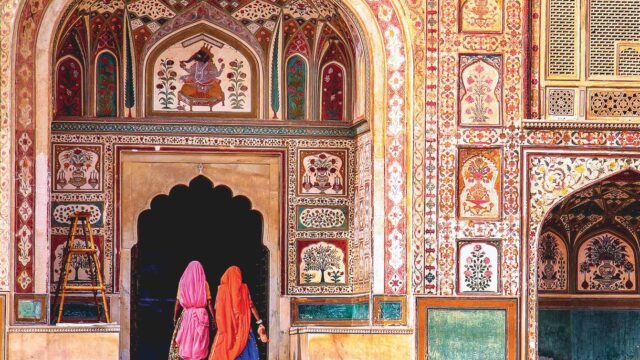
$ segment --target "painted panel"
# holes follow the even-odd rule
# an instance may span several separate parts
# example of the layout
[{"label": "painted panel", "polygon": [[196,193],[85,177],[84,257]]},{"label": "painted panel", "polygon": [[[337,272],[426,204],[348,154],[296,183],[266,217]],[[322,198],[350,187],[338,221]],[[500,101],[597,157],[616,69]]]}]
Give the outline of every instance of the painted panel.
[{"label": "painted panel", "polygon": [[346,284],[348,277],[347,271],[348,265],[348,240],[297,240],[297,255],[298,285],[342,285]]},{"label": "painted panel", "polygon": [[328,325],[332,324],[336,325],[341,324],[346,325],[367,324],[369,317],[369,305],[368,298],[330,298],[292,299],[292,320],[294,324],[324,324]]},{"label": "painted panel", "polygon": [[116,117],[118,113],[118,74],[117,61],[113,54],[107,52],[103,52],[98,57],[96,61],[96,117]]},{"label": "painted panel", "polygon": [[543,234],[540,238],[538,249],[538,291],[567,291],[567,248],[563,240],[556,234],[550,231]]},{"label": "painted panel", "polygon": [[[64,248],[68,239],[68,235],[51,235],[51,287],[53,292],[59,280],[63,265]],[[87,285],[91,283],[90,273],[91,269],[88,255],[74,255],[72,258],[68,281],[70,285]],[[94,235],[93,237],[98,249],[98,255],[101,269],[104,269],[104,257],[103,236],[98,236]],[[81,236],[75,240],[76,247],[84,247],[84,237]],[[108,278],[104,277],[105,282],[111,282]]]},{"label": "painted panel", "polygon": [[497,148],[462,148],[459,150],[458,171],[458,184],[459,196],[458,203],[460,219],[477,220],[499,220],[501,216],[501,199],[502,185],[501,164],[502,158],[501,149]]},{"label": "painted panel", "polygon": [[459,95],[459,120],[461,125],[466,126],[496,126],[501,124],[502,120],[502,94],[503,90],[502,55],[460,55],[460,69],[459,80],[460,84]]},{"label": "painted panel", "polygon": [[539,310],[539,330],[538,353],[541,359],[569,360],[574,359],[587,360],[612,359],[640,359],[640,329],[637,325],[640,321],[640,310],[590,310],[584,309],[562,310]]},{"label": "painted panel", "polygon": [[287,120],[305,120],[307,117],[306,107],[307,109],[307,80],[308,74],[306,61],[300,56],[293,56],[287,61],[286,68],[286,83],[287,105]]},{"label": "painted panel", "polygon": [[14,301],[15,319],[16,323],[29,324],[43,324],[47,322],[47,294],[40,295],[30,294],[15,294]]},{"label": "painted panel", "polygon": [[102,190],[102,165],[101,160],[102,150],[102,146],[98,145],[87,145],[77,146],[71,145],[53,144],[54,170],[55,177],[53,190],[56,192],[64,191],[69,192],[96,192]]},{"label": "painted panel", "polygon": [[346,180],[347,168],[346,164],[347,152],[340,150],[329,151],[321,150],[299,150],[299,163],[298,167],[299,175],[299,183],[298,190],[300,195],[316,195],[320,194],[329,195],[346,195]]},{"label": "painted panel", "polygon": [[506,315],[504,310],[485,310],[431,309],[428,313],[428,360],[461,360],[468,359],[501,360],[506,359],[506,338],[505,327]]},{"label": "painted panel", "polygon": [[460,31],[464,33],[501,33],[503,22],[503,2],[500,0],[467,0],[461,2],[460,17]]},{"label": "painted panel", "polygon": [[406,325],[407,312],[406,303],[406,297],[402,296],[383,296],[379,295],[374,297],[373,306],[373,321],[374,325]]},{"label": "painted panel", "polygon": [[333,207],[321,206],[297,206],[297,213],[298,218],[297,227],[298,230],[323,230],[346,231],[349,227],[349,208],[346,206]]},{"label": "painted panel", "polygon": [[0,340],[0,359],[5,360],[5,341],[6,327],[8,322],[6,318],[6,295],[0,293],[0,335],[1,333]]},{"label": "painted panel", "polygon": [[83,70],[78,60],[72,57],[66,57],[58,63],[56,75],[56,115],[61,116],[82,116],[83,103]]},{"label": "painted panel", "polygon": [[500,283],[500,241],[458,241],[459,250],[458,255],[458,284],[460,293],[497,293],[501,290]]},{"label": "painted panel", "polygon": [[60,226],[68,228],[72,221],[73,216],[78,212],[87,212],[91,214],[89,222],[93,227],[101,227],[103,224],[103,215],[104,203],[100,202],[79,203],[73,202],[52,202],[51,222],[52,226]]},{"label": "painted panel", "polygon": [[218,113],[245,114],[253,112],[253,92],[258,91],[254,87],[253,80],[256,75],[252,71],[249,60],[233,46],[209,35],[200,34],[170,46],[159,55],[153,67],[153,85],[152,111],[159,113],[196,113],[205,114]]},{"label": "painted panel", "polygon": [[590,238],[580,245],[577,258],[577,274],[576,291],[581,292],[625,292],[636,291],[636,261],[631,245],[625,240],[615,234],[606,232]]},{"label": "painted panel", "polygon": [[471,299],[450,299],[418,298],[416,307],[417,315],[416,329],[417,337],[417,358],[423,360],[430,359],[456,360],[479,359],[485,360],[494,359],[502,359],[515,360],[517,352],[516,340],[517,336],[517,300],[513,299],[482,298],[478,297]]},{"label": "painted panel", "polygon": [[321,118],[323,120],[336,120],[340,121],[344,120],[345,104],[345,87],[346,75],[343,67],[335,63],[331,63],[323,68],[321,79],[321,93],[322,97]]}]

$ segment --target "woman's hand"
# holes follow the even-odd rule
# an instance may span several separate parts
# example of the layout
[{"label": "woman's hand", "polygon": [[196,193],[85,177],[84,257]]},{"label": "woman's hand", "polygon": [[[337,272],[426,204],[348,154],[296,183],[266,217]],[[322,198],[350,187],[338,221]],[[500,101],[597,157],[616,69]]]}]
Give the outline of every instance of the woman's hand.
[{"label": "woman's hand", "polygon": [[262,324],[260,324],[258,328],[258,334],[260,339],[263,343],[267,343],[269,342],[269,338],[268,338],[265,326]]}]

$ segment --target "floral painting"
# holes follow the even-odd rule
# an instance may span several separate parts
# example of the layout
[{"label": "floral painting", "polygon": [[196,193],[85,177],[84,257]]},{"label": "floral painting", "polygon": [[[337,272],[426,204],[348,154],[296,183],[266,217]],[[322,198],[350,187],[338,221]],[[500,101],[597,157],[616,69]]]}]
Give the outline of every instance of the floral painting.
[{"label": "floral painting", "polygon": [[567,291],[567,248],[564,242],[558,235],[550,231],[546,231],[540,238],[538,248],[538,290],[543,291]]},{"label": "floral painting", "polygon": [[503,9],[502,0],[467,0],[461,2],[460,19],[460,31],[464,33],[502,33]]},{"label": "floral painting", "polygon": [[501,148],[461,148],[459,151],[458,169],[459,203],[459,218],[470,220],[499,220],[501,212]]},{"label": "floral painting", "polygon": [[301,195],[313,195],[317,194],[332,195],[346,195],[345,181],[346,173],[346,151],[341,150],[333,151],[303,150],[299,150],[299,180],[298,190]]},{"label": "floral painting", "polygon": [[335,63],[331,63],[322,69],[321,84],[322,120],[344,120],[345,114],[344,115],[345,109],[344,103],[345,99],[345,73],[343,67]]},{"label": "floral painting", "polygon": [[348,259],[347,258],[347,240],[321,240],[297,240],[298,270],[298,283],[301,285],[342,285],[346,284]]},{"label": "floral painting", "polygon": [[500,245],[499,241],[476,242],[472,241],[461,241],[458,243],[459,251],[459,257],[458,261],[459,265],[458,273],[459,277],[458,283],[460,293],[496,293],[500,291],[499,278],[500,263],[499,251]]},{"label": "floral painting", "polygon": [[287,62],[286,75],[287,112],[287,120],[302,120],[306,119],[306,97],[307,75],[307,66],[305,60],[300,56],[292,56]]},{"label": "floral painting", "polygon": [[613,233],[606,232],[588,239],[580,245],[577,258],[577,274],[576,291],[581,292],[631,292],[636,290],[636,261],[634,252],[630,243]]},{"label": "floral painting", "polygon": [[58,63],[56,75],[56,115],[61,116],[82,116],[82,112],[83,74],[81,65],[74,57],[66,57]]},{"label": "floral painting", "polygon": [[460,125],[487,126],[496,126],[501,124],[502,120],[502,88],[503,84],[502,71],[502,55],[460,55],[460,67],[459,110]]},{"label": "floral painting", "polygon": [[98,145],[87,145],[79,146],[54,144],[54,191],[79,192],[96,192],[101,191],[102,187],[101,176],[101,158],[102,148]]},{"label": "floral painting", "polygon": [[254,80],[250,63],[242,53],[230,45],[207,36],[204,40],[202,34],[194,38],[183,41],[170,46],[159,55],[155,62],[151,85],[152,89],[152,113],[232,113],[234,117],[254,111],[252,81]]},{"label": "floral painting", "polygon": [[116,59],[112,53],[106,52],[102,52],[98,57],[96,61],[96,117],[117,117],[118,95],[118,81],[117,64]]}]

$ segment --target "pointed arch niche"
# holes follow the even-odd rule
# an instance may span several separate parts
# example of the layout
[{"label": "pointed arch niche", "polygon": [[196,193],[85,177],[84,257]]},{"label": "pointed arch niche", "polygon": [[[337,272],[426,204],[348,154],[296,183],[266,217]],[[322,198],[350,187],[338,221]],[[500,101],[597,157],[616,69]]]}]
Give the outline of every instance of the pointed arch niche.
[{"label": "pointed arch niche", "polygon": [[[158,195],[171,194],[173,188],[182,188],[191,183],[194,178],[203,177],[215,185],[224,185],[235,197],[250,199],[251,210],[262,214],[262,243],[268,252],[268,289],[279,289],[281,280],[280,245],[282,233],[281,225],[283,214],[281,186],[284,154],[276,151],[260,153],[226,152],[210,152],[206,153],[167,151],[134,151],[130,149],[122,149],[120,153],[120,172],[119,199],[121,206],[118,216],[121,220],[120,233],[120,270],[119,274],[120,292],[119,314],[112,315],[122,324],[120,348],[123,360],[129,358],[131,331],[132,256],[138,241],[138,225],[142,215],[147,209],[154,208],[155,199]],[[281,336],[281,330],[289,327],[280,315],[281,311],[288,313],[289,302],[276,291],[268,291],[268,306],[270,313],[260,315],[268,318],[269,332],[272,340],[269,346],[269,358],[276,358],[285,354],[288,347],[288,336]],[[216,279],[208,279],[212,287],[216,285]],[[180,241],[176,241],[176,246],[182,246]]]},{"label": "pointed arch niche", "polygon": [[527,349],[527,357],[578,358],[609,358],[602,351],[640,355],[635,345],[640,334],[633,325],[640,319],[640,294],[638,290],[638,252],[640,192],[640,159],[636,153],[622,151],[614,153],[582,152],[558,152],[536,149],[525,149],[526,170],[523,176],[525,183],[525,247],[523,253],[527,277],[522,292],[526,299],[523,304],[527,320],[522,346]]}]

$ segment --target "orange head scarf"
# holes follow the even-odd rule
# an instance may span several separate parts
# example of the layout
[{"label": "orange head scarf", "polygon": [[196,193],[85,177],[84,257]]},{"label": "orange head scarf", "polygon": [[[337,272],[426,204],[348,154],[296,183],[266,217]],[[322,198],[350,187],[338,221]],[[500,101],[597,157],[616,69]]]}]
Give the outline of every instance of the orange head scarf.
[{"label": "orange head scarf", "polygon": [[209,360],[235,360],[242,352],[247,344],[249,333],[251,329],[251,300],[247,286],[242,281],[242,277],[240,269],[236,266],[231,266],[223,275],[218,289],[215,306],[216,309],[215,314],[217,329],[217,333],[212,348]]}]

